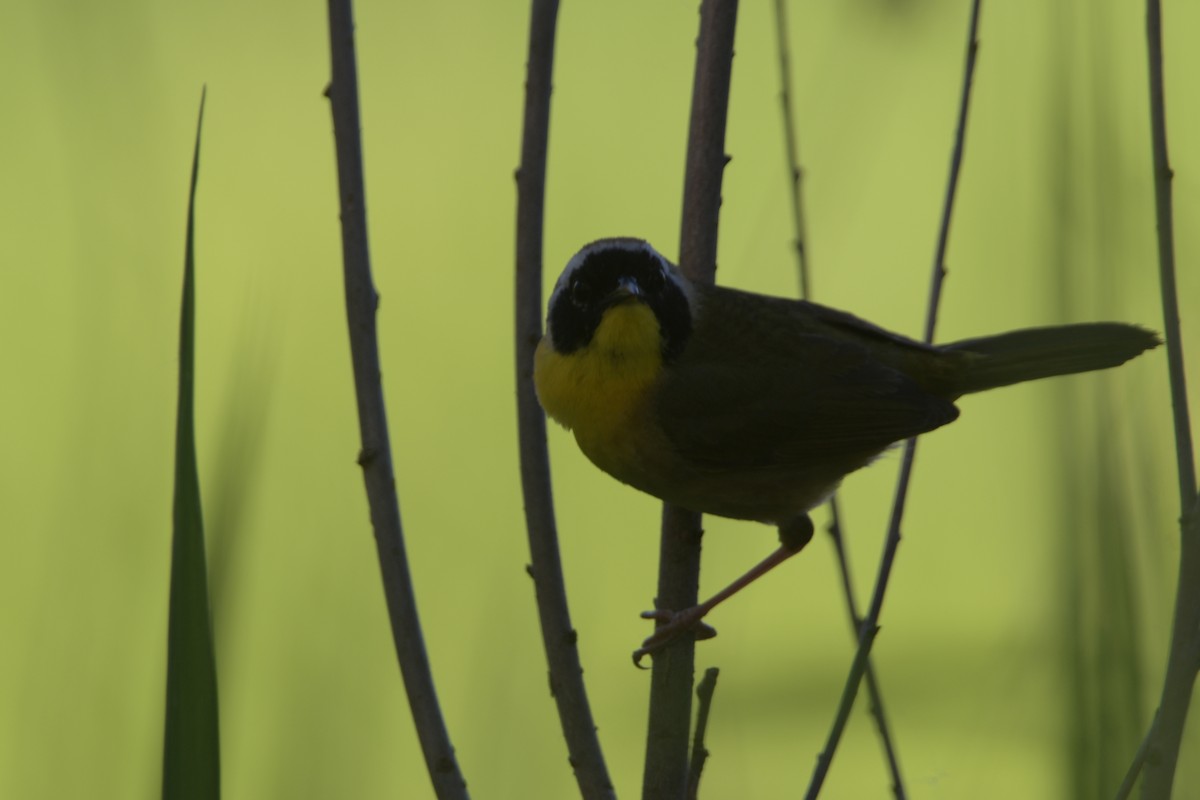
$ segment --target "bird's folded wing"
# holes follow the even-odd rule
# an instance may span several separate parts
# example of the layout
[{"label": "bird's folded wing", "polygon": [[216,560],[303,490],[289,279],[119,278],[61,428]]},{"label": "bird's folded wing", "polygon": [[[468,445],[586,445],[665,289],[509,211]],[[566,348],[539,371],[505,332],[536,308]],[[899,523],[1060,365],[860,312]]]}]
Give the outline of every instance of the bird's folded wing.
[{"label": "bird's folded wing", "polygon": [[788,329],[784,334],[768,320],[736,319],[731,332],[726,325],[699,327],[681,358],[670,366],[670,379],[663,382],[654,406],[660,425],[673,447],[692,463],[726,469],[786,468],[799,470],[820,462],[862,461],[900,440],[934,429],[955,419],[959,413],[951,402],[930,394],[901,372],[876,359],[870,348],[847,340]]}]

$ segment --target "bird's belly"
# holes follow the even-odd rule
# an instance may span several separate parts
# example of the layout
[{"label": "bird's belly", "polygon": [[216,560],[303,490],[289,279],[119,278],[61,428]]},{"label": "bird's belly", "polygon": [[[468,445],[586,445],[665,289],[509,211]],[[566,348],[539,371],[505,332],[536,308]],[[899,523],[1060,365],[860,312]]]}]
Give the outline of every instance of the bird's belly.
[{"label": "bird's belly", "polygon": [[698,512],[732,518],[780,524],[820,504],[838,487],[844,471],[818,464],[765,468],[741,469],[692,463],[680,456],[655,426],[636,424],[609,427],[605,431],[576,429],[575,434],[579,447],[596,466],[624,483],[672,504]]}]

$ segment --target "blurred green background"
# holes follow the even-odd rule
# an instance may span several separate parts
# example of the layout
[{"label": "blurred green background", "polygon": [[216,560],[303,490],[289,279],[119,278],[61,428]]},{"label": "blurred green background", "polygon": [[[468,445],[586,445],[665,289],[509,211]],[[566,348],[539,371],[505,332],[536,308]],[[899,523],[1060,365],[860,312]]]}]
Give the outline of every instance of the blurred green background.
[{"label": "blurred green background", "polygon": [[[225,796],[232,798],[431,797],[396,669],[356,457],[358,439],[342,300],[324,7],[317,3],[42,2],[0,5],[4,90],[0,414],[0,796],[15,798],[152,798],[160,776],[177,327],[189,158],[200,88],[209,86],[198,204],[198,431],[220,678]],[[1162,350],[1111,373],[1022,386],[964,400],[961,420],[923,440],[876,659],[910,793],[921,798],[1111,796],[1154,708],[1166,648],[1177,547],[1177,494]],[[547,684],[527,564],[517,465],[511,334],[515,198],[528,6],[512,3],[357,3],[370,230],[401,508],[430,654],[459,759],[476,797],[571,797],[575,790]],[[1160,328],[1141,2],[985,3],[976,88],[938,339],[947,340],[1031,325],[1112,317]],[[790,33],[816,299],[913,335],[919,335],[958,99],[969,3],[926,0],[792,3]],[[546,221],[547,285],[578,246],[602,235],[639,235],[676,255],[696,2],[567,3],[560,13]],[[721,636],[699,648],[698,667],[720,665],[703,793],[712,798],[795,796],[808,779],[853,653],[829,543],[822,537],[804,555],[711,617]],[[637,795],[649,675],[629,666],[654,594],[659,504],[595,471],[557,428],[550,441],[570,598],[600,732],[620,794]],[[796,293],[771,4],[745,2],[738,25],[718,280],[754,291]],[[1194,87],[1200,7],[1166,4],[1168,105],[1187,363],[1197,381],[1200,118]],[[842,495],[848,543],[864,596],[873,578],[898,460],[894,454],[848,480]],[[829,798],[886,797],[887,776],[862,698],[826,789]],[[702,592],[717,587],[775,546],[768,527],[709,519]],[[1200,733],[1194,723],[1182,759],[1180,797],[1200,793]]]}]

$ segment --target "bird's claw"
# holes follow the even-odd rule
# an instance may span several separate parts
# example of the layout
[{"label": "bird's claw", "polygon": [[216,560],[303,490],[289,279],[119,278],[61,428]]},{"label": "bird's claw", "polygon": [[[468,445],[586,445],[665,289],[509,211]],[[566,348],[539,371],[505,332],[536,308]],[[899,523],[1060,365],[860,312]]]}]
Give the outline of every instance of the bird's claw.
[{"label": "bird's claw", "polygon": [[632,654],[635,667],[642,668],[641,661],[646,655],[658,652],[687,632],[694,634],[696,642],[713,638],[717,633],[716,629],[702,621],[706,609],[697,606],[680,612],[663,609],[642,612],[641,617],[645,619],[654,620],[659,623],[652,635],[644,640],[641,647]]}]

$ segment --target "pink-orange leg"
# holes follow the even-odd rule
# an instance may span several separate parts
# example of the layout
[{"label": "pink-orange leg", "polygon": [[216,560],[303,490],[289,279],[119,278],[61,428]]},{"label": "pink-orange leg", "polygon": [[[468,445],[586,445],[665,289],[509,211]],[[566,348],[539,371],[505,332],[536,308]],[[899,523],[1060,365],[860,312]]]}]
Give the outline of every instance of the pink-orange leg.
[{"label": "pink-orange leg", "polygon": [[702,603],[678,612],[665,609],[643,612],[641,616],[646,619],[654,619],[660,623],[652,635],[645,640],[640,648],[633,653],[634,664],[640,667],[641,659],[646,655],[660,650],[685,633],[694,632],[698,641],[716,636],[716,630],[701,621],[712,609],[749,585],[800,551],[811,536],[811,523],[808,523],[808,535],[797,543],[783,544],[762,561],[726,587]]}]

